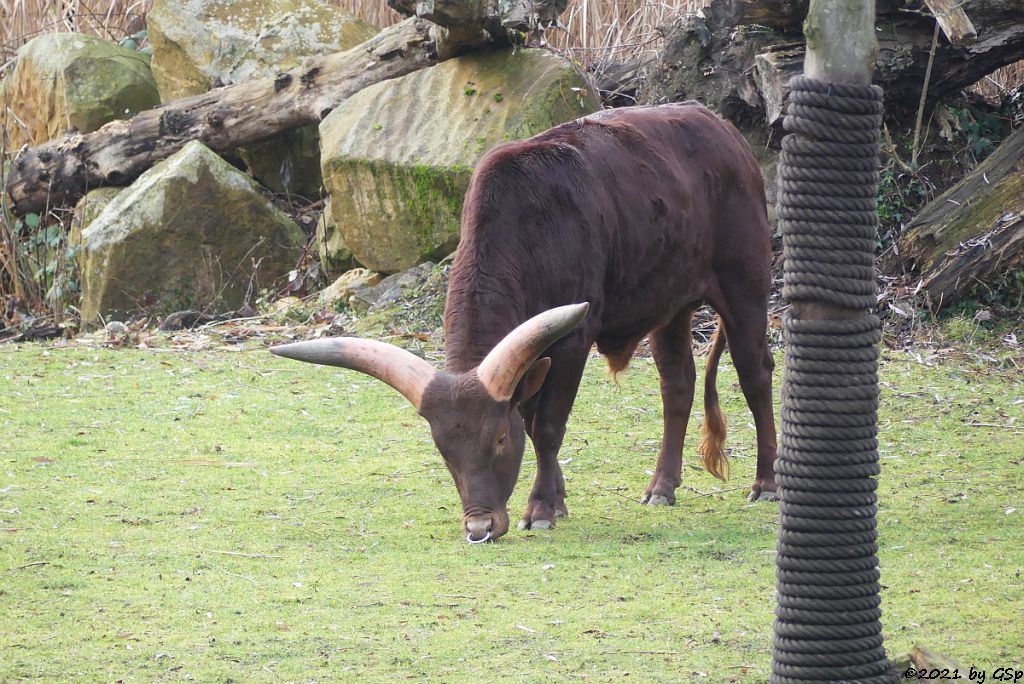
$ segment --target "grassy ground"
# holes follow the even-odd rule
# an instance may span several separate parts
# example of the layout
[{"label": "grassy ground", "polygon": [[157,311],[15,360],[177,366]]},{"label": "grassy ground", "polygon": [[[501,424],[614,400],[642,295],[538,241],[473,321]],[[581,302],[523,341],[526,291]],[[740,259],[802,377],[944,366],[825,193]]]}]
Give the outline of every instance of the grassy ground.
[{"label": "grassy ground", "polygon": [[[767,681],[772,615],[775,506],[745,503],[741,490],[752,479],[754,436],[730,367],[721,376],[736,474],[725,487],[688,465],[676,507],[651,509],[637,505],[660,439],[659,401],[653,364],[641,358],[617,388],[597,361],[590,363],[563,453],[572,516],[552,532],[512,533],[498,543],[471,547],[460,539],[457,496],[425,427],[396,392],[356,374],[282,361],[261,351],[197,353],[0,346],[0,681],[39,679],[51,681],[396,681]],[[983,669],[1024,663],[1024,377],[1017,371],[984,371],[958,364],[925,365],[902,356],[885,359],[880,527],[887,647],[896,654],[919,642]],[[521,509],[534,471],[528,460],[510,507]]]}]

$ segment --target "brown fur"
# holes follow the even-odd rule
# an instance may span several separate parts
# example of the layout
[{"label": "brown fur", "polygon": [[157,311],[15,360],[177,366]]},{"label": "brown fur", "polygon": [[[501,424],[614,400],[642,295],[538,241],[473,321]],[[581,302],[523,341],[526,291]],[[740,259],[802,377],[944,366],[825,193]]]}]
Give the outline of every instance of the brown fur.
[{"label": "brown fur", "polygon": [[[664,426],[658,462],[644,501],[671,504],[681,483],[681,460],[696,382],[690,327],[692,312],[706,302],[720,314],[705,377],[705,417],[702,459],[709,473],[724,479],[730,468],[722,448],[726,430],[715,386],[717,366],[728,336],[731,356],[757,429],[758,457],[752,495],[760,497],[776,490],[773,465],[777,454],[771,387],[772,366],[765,331],[770,280],[771,247],[761,173],[748,145],[736,129],[703,106],[693,102],[605,111],[564,124],[534,137],[494,148],[478,163],[465,198],[459,247],[451,269],[445,315],[445,369],[411,394],[460,493],[466,538],[476,543],[500,537],[509,529],[507,504],[517,481],[527,435],[537,454],[536,479],[520,524],[547,528],[566,513],[564,478],[557,460],[567,423],[593,344],[606,356],[613,375],[624,371],[640,340],[648,335],[660,376]],[[523,353],[489,355],[494,349],[520,349],[515,328],[558,307],[589,303],[589,312]],[[314,354],[306,360],[367,370],[368,365]],[[378,375],[400,388],[390,369]],[[492,359],[517,358],[508,368]]]},{"label": "brown fur", "polygon": [[430,421],[434,438],[462,494],[465,515],[477,528],[489,519],[494,537],[507,529],[505,506],[516,481],[526,432],[537,454],[536,478],[522,521],[525,527],[542,522],[549,526],[565,510],[565,482],[557,459],[584,368],[595,342],[614,376],[625,370],[641,338],[657,335],[657,350],[665,424],[656,471],[646,495],[649,500],[672,501],[681,480],[681,455],[695,384],[689,327],[690,313],[705,302],[722,316],[706,382],[705,467],[716,477],[726,477],[729,468],[722,449],[725,427],[713,382],[727,327],[733,361],[758,428],[757,491],[774,490],[775,435],[765,326],[770,280],[771,245],[761,173],[748,145],[735,128],[702,105],[694,102],[603,111],[491,150],[476,166],[464,203],[459,247],[451,269],[445,315],[445,376],[450,379],[478,378],[475,369],[516,326],[554,307],[589,302],[589,314],[577,327],[542,352],[551,363],[536,394],[516,392],[511,402],[480,401],[478,392],[461,391],[442,403],[440,393],[430,393],[421,413]]},{"label": "brown fur", "polygon": [[613,381],[618,385],[619,379],[628,367],[634,353],[639,343],[639,340],[628,342],[624,349],[614,352],[601,350],[607,362],[609,372]]},{"label": "brown fur", "polygon": [[[725,421],[718,403],[714,377],[728,330],[731,355],[757,426],[758,454],[754,490],[774,490],[775,433],[765,328],[770,280],[771,249],[762,177],[748,145],[735,128],[697,102],[607,110],[551,129],[530,139],[496,147],[479,162],[468,189],[462,215],[461,240],[451,272],[445,318],[446,371],[469,372],[518,324],[552,307],[589,301],[591,311],[579,327],[545,352],[553,361],[541,390],[521,409],[538,456],[537,478],[523,521],[553,520],[551,511],[563,509],[563,483],[557,457],[585,364],[593,344],[605,355],[613,378],[626,369],[639,341],[706,302],[721,315],[706,381],[702,460],[709,473],[724,479],[730,470],[724,451]],[[663,339],[661,372],[666,423],[658,467],[648,494],[670,500],[680,480],[680,456],[687,425],[679,410],[692,405],[690,334],[677,330],[678,339]]]}]

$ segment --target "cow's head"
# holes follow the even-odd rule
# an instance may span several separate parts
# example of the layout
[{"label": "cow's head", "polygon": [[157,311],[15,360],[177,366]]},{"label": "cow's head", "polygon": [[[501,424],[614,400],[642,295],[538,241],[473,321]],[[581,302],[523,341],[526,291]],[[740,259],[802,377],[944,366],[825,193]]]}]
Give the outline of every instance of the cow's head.
[{"label": "cow's head", "polygon": [[380,379],[402,393],[430,424],[432,438],[455,482],[463,505],[462,524],[468,540],[474,544],[503,536],[510,526],[506,506],[516,482],[525,446],[525,428],[518,406],[541,389],[552,360],[540,356],[549,346],[572,330],[586,315],[588,303],[557,307],[534,317],[517,327],[492,349],[477,367],[464,373],[441,372],[413,353],[386,343],[355,338],[329,338],[271,347],[274,354],[294,359],[356,370]]}]

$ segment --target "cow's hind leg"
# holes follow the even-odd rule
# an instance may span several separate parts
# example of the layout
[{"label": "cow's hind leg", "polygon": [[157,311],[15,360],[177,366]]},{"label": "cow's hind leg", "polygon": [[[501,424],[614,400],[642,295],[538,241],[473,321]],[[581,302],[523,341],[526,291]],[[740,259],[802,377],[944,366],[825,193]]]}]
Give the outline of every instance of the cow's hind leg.
[{"label": "cow's hind leg", "polygon": [[562,341],[550,350],[552,365],[541,391],[535,401],[524,405],[524,417],[527,431],[534,445],[537,458],[536,479],[518,529],[548,529],[554,526],[555,519],[567,515],[564,480],[557,458],[565,433],[567,420],[577,393],[587,359],[590,345],[577,336]]},{"label": "cow's hind leg", "polygon": [[772,401],[772,376],[774,361],[767,344],[767,296],[757,297],[750,295],[756,289],[733,281],[723,285],[725,300],[716,307],[725,325],[730,353],[740,381],[741,388],[754,419],[757,438],[757,462],[755,479],[751,489],[750,500],[772,500],[776,498],[776,486],[774,466],[777,455],[777,440]]},{"label": "cow's hind leg", "polygon": [[663,407],[664,434],[655,472],[641,502],[651,505],[675,504],[675,491],[681,483],[682,452],[689,417],[693,403],[695,380],[695,369],[692,349],[691,326],[692,308],[680,313],[668,324],[652,333],[649,338],[653,355],[659,372]]}]

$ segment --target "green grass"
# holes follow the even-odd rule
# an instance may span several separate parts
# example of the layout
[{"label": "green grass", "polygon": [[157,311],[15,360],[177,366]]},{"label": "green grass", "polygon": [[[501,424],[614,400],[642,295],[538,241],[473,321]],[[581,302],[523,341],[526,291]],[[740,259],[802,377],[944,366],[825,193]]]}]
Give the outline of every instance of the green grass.
[{"label": "green grass", "polygon": [[[0,681],[361,681],[528,682],[547,681],[760,682],[767,681],[774,591],[775,505],[746,503],[740,490],[753,479],[754,435],[731,366],[721,376],[735,476],[725,487],[688,465],[676,507],[651,509],[637,505],[660,440],[660,404],[653,365],[639,358],[619,388],[608,380],[600,361],[590,363],[562,454],[572,516],[551,532],[513,532],[496,544],[469,546],[461,540],[457,494],[423,423],[397,393],[358,374],[280,360],[264,352],[187,352],[5,346],[0,355]],[[885,361],[880,526],[887,646],[895,655],[917,642],[987,670],[1024,661],[1024,377],[948,363],[928,367],[900,356]],[[518,518],[534,473],[529,454],[510,508]],[[696,461],[691,438],[686,459]]]}]

